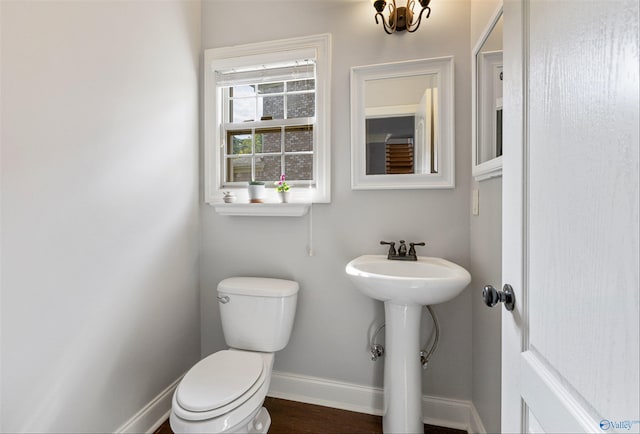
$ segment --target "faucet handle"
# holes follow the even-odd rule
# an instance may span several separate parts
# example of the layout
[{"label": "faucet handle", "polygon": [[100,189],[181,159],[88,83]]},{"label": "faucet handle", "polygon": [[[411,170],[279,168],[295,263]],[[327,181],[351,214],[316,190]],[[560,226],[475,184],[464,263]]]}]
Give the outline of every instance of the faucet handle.
[{"label": "faucet handle", "polygon": [[383,245],[387,245],[391,246],[389,247],[388,256],[394,256],[396,255],[395,242],[392,242],[380,241],[380,244]]},{"label": "faucet handle", "polygon": [[412,242],[408,244],[410,245],[410,247],[408,255],[411,256],[417,256],[416,253],[414,245],[415,246],[424,246],[426,245],[425,242],[414,243]]}]

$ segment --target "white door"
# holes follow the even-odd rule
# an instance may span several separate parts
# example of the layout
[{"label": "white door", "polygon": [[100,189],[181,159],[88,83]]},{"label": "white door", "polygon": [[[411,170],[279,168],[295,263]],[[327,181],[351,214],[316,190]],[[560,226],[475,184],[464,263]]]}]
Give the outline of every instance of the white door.
[{"label": "white door", "polygon": [[503,282],[513,285],[517,304],[512,312],[502,309],[502,429],[506,432],[640,432],[639,293],[639,61],[638,0],[606,1],[563,0],[504,1],[504,79],[503,256]]}]

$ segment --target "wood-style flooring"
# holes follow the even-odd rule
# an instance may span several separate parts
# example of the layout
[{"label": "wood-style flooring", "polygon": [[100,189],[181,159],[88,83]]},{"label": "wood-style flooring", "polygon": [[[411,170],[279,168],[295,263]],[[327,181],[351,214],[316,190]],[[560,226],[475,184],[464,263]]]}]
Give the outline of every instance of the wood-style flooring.
[{"label": "wood-style flooring", "polygon": [[[285,400],[267,397],[264,404],[270,414],[272,420],[269,434],[309,433],[326,434],[342,433],[349,434],[361,434],[382,433],[382,418],[377,416],[320,406]],[[425,434],[466,434],[465,431],[429,425],[424,425]],[[168,421],[167,421],[156,430],[154,434],[173,434]]]}]

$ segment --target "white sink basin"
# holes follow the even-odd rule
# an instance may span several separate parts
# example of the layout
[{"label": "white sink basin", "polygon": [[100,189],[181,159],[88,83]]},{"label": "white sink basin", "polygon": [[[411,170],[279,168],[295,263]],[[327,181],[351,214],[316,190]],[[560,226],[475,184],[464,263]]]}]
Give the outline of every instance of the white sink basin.
[{"label": "white sink basin", "polygon": [[361,292],[370,297],[384,302],[385,310],[385,351],[383,433],[424,433],[422,411],[422,371],[420,363],[420,328],[423,306],[446,302],[457,296],[470,283],[471,277],[467,271],[458,265],[444,259],[431,257],[418,257],[418,261],[388,260],[386,255],[363,255],[346,264],[346,272]]},{"label": "white sink basin", "polygon": [[369,297],[382,301],[403,305],[431,305],[446,302],[459,295],[470,282],[472,276],[462,267],[444,259],[432,257],[418,257],[418,261],[388,260],[386,255],[362,255],[349,262],[346,266],[346,272],[359,290]]}]

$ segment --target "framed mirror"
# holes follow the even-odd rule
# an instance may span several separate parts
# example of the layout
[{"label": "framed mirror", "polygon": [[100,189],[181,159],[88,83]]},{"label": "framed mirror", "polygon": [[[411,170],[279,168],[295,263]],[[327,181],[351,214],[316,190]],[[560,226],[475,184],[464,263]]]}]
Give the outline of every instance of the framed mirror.
[{"label": "framed mirror", "polygon": [[355,67],[351,68],[351,147],[352,189],[405,189],[454,188],[454,57],[444,57]]},{"label": "framed mirror", "polygon": [[488,25],[482,34],[473,51],[472,58],[472,125],[472,173],[475,179],[479,181],[502,175],[502,90],[503,68],[502,53],[503,21],[502,6],[500,6],[492,16]]}]

